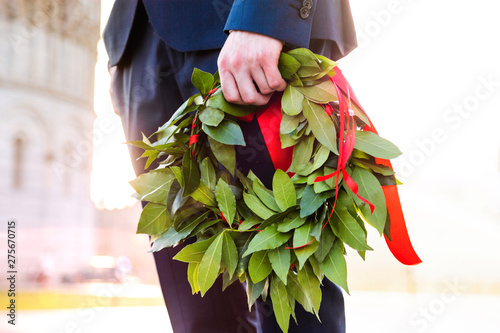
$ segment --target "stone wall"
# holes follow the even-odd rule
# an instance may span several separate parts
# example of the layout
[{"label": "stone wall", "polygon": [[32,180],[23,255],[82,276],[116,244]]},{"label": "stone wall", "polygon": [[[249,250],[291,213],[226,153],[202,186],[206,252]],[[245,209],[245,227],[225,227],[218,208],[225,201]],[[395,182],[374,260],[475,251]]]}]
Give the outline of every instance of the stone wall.
[{"label": "stone wall", "polygon": [[[97,42],[99,38],[99,1],[54,1],[1,0],[0,5],[0,118],[0,217],[3,221],[14,218],[17,222],[19,271],[23,273],[23,281],[29,280],[43,272],[49,283],[58,282],[61,276],[86,264],[95,249],[93,229],[95,222],[95,209],[90,200],[90,176],[92,164],[92,133],[95,116],[93,105],[94,68],[97,55]],[[5,238],[5,231],[0,229],[0,236]]]}]

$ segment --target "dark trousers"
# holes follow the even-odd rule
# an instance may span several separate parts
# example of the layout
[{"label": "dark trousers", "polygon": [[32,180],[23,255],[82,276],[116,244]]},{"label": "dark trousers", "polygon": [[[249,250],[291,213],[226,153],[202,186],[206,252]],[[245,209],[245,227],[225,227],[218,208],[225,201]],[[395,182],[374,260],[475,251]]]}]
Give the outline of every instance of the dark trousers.
[{"label": "dark trousers", "polygon": [[[183,53],[173,50],[155,35],[144,11],[141,7],[138,12],[126,51],[119,65],[110,70],[112,78],[111,93],[116,112],[120,115],[127,140],[142,140],[142,133],[149,135],[169,119],[175,110],[190,96],[196,92],[189,81],[194,67],[213,73],[217,70],[216,61],[220,50],[215,50]],[[175,333],[276,333],[281,332],[274,317],[270,300],[264,302],[259,298],[250,313],[248,310],[244,286],[237,281],[223,292],[220,278],[205,296],[193,295],[187,279],[187,264],[171,259],[183,246],[172,247],[153,253],[164,298],[172,325]],[[342,293],[336,285],[325,279],[323,283],[323,298],[320,312],[321,324],[313,314],[308,313],[297,303],[296,312],[299,327],[291,320],[289,332],[326,333],[337,333],[345,332],[344,306]],[[245,173],[251,169],[269,188],[274,169],[256,120],[250,123],[240,123],[248,146],[237,149],[238,168]],[[136,160],[143,153],[139,148],[129,147],[136,175],[144,172],[144,160]]]}]

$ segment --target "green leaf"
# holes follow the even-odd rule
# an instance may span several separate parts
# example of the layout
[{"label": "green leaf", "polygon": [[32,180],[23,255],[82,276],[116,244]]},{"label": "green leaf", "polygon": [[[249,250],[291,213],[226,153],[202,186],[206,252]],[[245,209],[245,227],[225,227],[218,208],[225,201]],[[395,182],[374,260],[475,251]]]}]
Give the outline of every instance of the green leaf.
[{"label": "green leaf", "polygon": [[193,192],[189,195],[195,200],[198,201],[203,204],[212,207],[216,207],[216,203],[214,194],[204,183],[200,183],[199,187]]},{"label": "green leaf", "polygon": [[[169,213],[170,216],[173,216],[175,214],[175,210],[178,209],[177,203],[176,200],[179,195],[179,192],[182,192],[181,184],[180,186],[178,179],[174,180],[169,190],[167,197],[167,209]],[[186,199],[188,198],[183,198]],[[176,205],[173,204],[175,203]]]},{"label": "green leaf", "polygon": [[256,110],[257,106],[251,105],[240,105],[227,102],[223,96],[222,89],[219,89],[211,95],[208,99],[206,104],[207,106],[221,110],[228,114],[239,117],[248,115],[249,114]]},{"label": "green leaf", "polygon": [[172,166],[170,168],[176,177],[176,178],[181,186],[182,187],[184,187],[184,181],[181,168],[178,166]]},{"label": "green leaf", "polygon": [[214,88],[220,85],[220,78],[219,71],[216,71],[213,76],[214,76],[214,83],[212,87],[213,88]]},{"label": "green leaf", "polygon": [[321,193],[330,190],[335,189],[331,187],[330,187],[326,181],[322,181],[320,182],[315,182],[313,186],[314,190],[317,193]]},{"label": "green leaf", "polygon": [[180,228],[182,223],[190,218],[190,217],[195,215],[201,212],[201,210],[205,210],[201,207],[197,206],[191,206],[187,204],[184,206],[182,206],[182,209],[178,209],[174,215],[173,218],[174,223],[173,225],[176,230]]},{"label": "green leaf", "polygon": [[[307,121],[302,121],[304,122],[299,123],[299,125],[296,130],[289,135],[294,139],[299,140],[303,137],[305,136],[309,136],[310,132],[306,134],[308,131],[309,126]],[[305,116],[304,119],[305,120]]]},{"label": "green leaf", "polygon": [[248,177],[243,175],[237,168],[236,173],[238,179],[246,190],[253,194],[253,188],[252,190],[253,185],[252,184],[253,180],[251,179],[251,175],[253,175],[252,171],[250,170],[248,174]]},{"label": "green leaf", "polygon": [[288,283],[286,286],[289,294],[291,294],[294,300],[301,304],[305,311],[310,312],[308,313],[313,313],[313,309],[311,304],[307,301],[307,297],[304,291],[304,287],[299,283],[297,273],[294,271],[290,271],[288,275],[289,275],[288,279]]},{"label": "green leaf", "polygon": [[323,226],[326,220],[326,218],[328,207],[324,204],[316,213],[314,217],[314,226],[312,232],[311,230],[311,235],[318,240],[321,238],[321,237]]},{"label": "green leaf", "polygon": [[214,82],[214,78],[212,74],[203,71],[197,68],[194,68],[194,70],[192,74],[191,80],[193,84],[200,92],[203,96],[206,96],[209,92]]},{"label": "green leaf", "polygon": [[202,123],[211,126],[217,126],[221,123],[225,116],[224,112],[218,109],[213,108],[209,107],[207,107],[199,113],[199,118]]},{"label": "green leaf", "polygon": [[200,263],[204,255],[208,248],[213,242],[217,235],[214,235],[209,239],[202,241],[198,241],[194,243],[187,245],[174,256],[173,259],[184,262],[190,262]]},{"label": "green leaf", "polygon": [[200,263],[198,270],[197,279],[200,289],[201,295],[203,296],[213,284],[219,274],[220,267],[222,254],[223,242],[223,233],[219,233],[208,248],[203,257]]},{"label": "green leaf", "polygon": [[290,260],[291,259],[290,250],[286,248],[286,244],[279,247],[268,251],[267,250],[268,255],[272,268],[285,285],[287,284],[287,278],[291,263]]},{"label": "green leaf", "polygon": [[299,49],[294,49],[288,52],[289,55],[293,56],[296,60],[300,62],[301,66],[297,72],[300,77],[307,77],[312,76],[320,72],[321,70],[318,59],[313,52],[305,48],[297,48]]},{"label": "green leaf", "polygon": [[282,149],[296,145],[299,140],[293,137],[289,134],[280,134],[281,147]]},{"label": "green leaf", "polygon": [[281,211],[284,211],[291,207],[296,206],[296,194],[294,185],[289,176],[285,172],[280,169],[277,169],[273,177],[273,192],[275,200]]},{"label": "green leaf", "polygon": [[300,117],[296,116],[289,116],[286,114],[282,114],[282,119],[280,125],[280,134],[287,134],[291,133],[298,127],[299,123]]},{"label": "green leaf", "polygon": [[154,241],[153,245],[150,251],[155,252],[160,250],[166,247],[170,247],[174,245],[181,240],[189,236],[194,229],[202,222],[205,220],[210,211],[188,218],[188,221],[186,222],[176,231],[174,227],[172,227],[160,237]]},{"label": "green leaf", "polygon": [[371,172],[359,167],[355,167],[352,173],[351,177],[358,185],[359,195],[372,203],[376,207],[372,215],[369,205],[362,203],[360,199],[349,190],[357,205],[360,209],[364,219],[378,231],[382,236],[387,217],[387,211],[385,197],[383,190],[378,180]]},{"label": "green leaf", "polygon": [[[178,124],[173,124],[169,127],[157,132],[157,141],[152,144],[157,149],[164,150],[170,147],[175,147],[175,143],[180,143],[179,136],[185,130],[191,130],[192,124],[194,117],[193,115],[187,116],[186,115],[174,121],[174,123],[179,122]],[[199,106],[193,105],[186,108],[185,112],[193,112],[197,110]],[[182,140],[186,143],[187,141]]]},{"label": "green leaf", "polygon": [[331,229],[332,228],[327,227],[323,229],[319,242],[319,244],[318,248],[314,254],[315,257],[318,261],[320,263],[323,261],[328,254],[330,252],[335,240],[335,237]]},{"label": "green leaf", "polygon": [[318,193],[314,192],[314,186],[310,185],[307,185],[303,193],[302,198],[300,202],[300,216],[305,217],[310,215],[314,213],[326,200],[334,195],[334,191],[329,191]]},{"label": "green leaf", "polygon": [[301,94],[297,88],[290,85],[288,85],[283,94],[281,102],[281,106],[283,111],[286,115],[293,116],[297,115],[302,112],[304,96]]},{"label": "green leaf", "polygon": [[192,289],[192,293],[193,295],[199,292],[199,286],[196,280],[197,272],[199,265],[200,264],[196,262],[192,262],[188,264],[188,271],[187,273],[188,277],[188,281],[190,284]]},{"label": "green leaf", "polygon": [[247,287],[246,288],[249,311],[251,311],[251,308],[257,299],[264,291],[268,285],[268,279],[265,279],[255,284],[252,281],[249,275],[247,273],[246,275],[246,283]]},{"label": "green leaf", "polygon": [[250,259],[248,269],[249,274],[251,279],[253,283],[257,283],[265,279],[272,272],[272,268],[271,264],[267,255],[267,251],[260,251],[253,253]]},{"label": "green leaf", "polygon": [[317,80],[321,79],[321,78],[330,73],[334,73],[333,69],[337,64],[337,63],[325,57],[318,54],[314,55],[321,61],[320,65],[321,69],[321,72],[316,75],[312,77],[312,79]]},{"label": "green leaf", "polygon": [[295,228],[293,239],[293,247],[300,247],[308,243],[314,239],[314,238],[311,234],[312,229],[313,231],[314,223],[311,221],[307,221],[305,224],[300,227],[296,229]]},{"label": "green leaf", "polygon": [[288,293],[285,286],[282,281],[278,278],[272,278],[271,283],[270,293],[274,312],[274,314],[279,325],[283,332],[288,332],[288,330],[291,312],[291,308]]},{"label": "green leaf", "polygon": [[314,157],[314,160],[311,171],[312,173],[324,165],[328,158],[330,153],[330,150],[324,146],[321,146],[318,150]]},{"label": "green leaf", "polygon": [[245,257],[243,255],[248,248],[249,243],[254,238],[250,237],[254,234],[248,233],[237,233],[237,237],[233,238],[238,251],[238,263],[236,271],[236,274],[241,277],[246,273],[248,267],[248,263],[250,259],[250,255]]},{"label": "green leaf", "polygon": [[387,217],[386,222],[384,229],[384,235],[390,240],[392,240],[391,235],[391,231],[390,233],[391,227],[390,215],[388,213]]},{"label": "green leaf", "polygon": [[[356,105],[356,103],[351,103],[351,108],[354,112],[355,116],[358,117],[361,122],[367,125],[370,125],[371,123],[368,117],[365,112],[361,108]],[[344,96],[345,98],[345,95]]]},{"label": "green leaf", "polygon": [[236,158],[235,149],[233,145],[229,145],[221,143],[214,139],[208,137],[209,144],[217,160],[234,176],[234,172],[236,163]]},{"label": "green leaf", "polygon": [[167,195],[170,187],[175,178],[175,176],[170,169],[161,169],[159,170],[155,170],[142,174],[135,179],[129,182],[130,184],[139,195],[139,200],[153,202],[161,204],[166,204]]},{"label": "green leaf", "polygon": [[366,169],[372,170],[374,172],[380,174],[384,176],[390,176],[394,175],[394,171],[390,168],[386,166],[367,159],[358,158],[354,158],[350,160],[352,160],[353,164],[360,166]]},{"label": "green leaf", "polygon": [[190,107],[193,102],[196,98],[200,97],[200,94],[196,94],[188,98],[175,112],[170,119],[157,130],[154,134],[156,134],[164,131],[174,123],[178,121],[180,119],[186,114],[196,109],[192,107]]},{"label": "green leaf", "polygon": [[[167,206],[169,210],[170,215],[174,217],[179,214],[179,211],[183,211],[184,210],[190,206],[190,204],[194,204],[194,201],[190,196],[186,197],[182,197],[183,192],[181,188],[177,193],[176,197],[173,200],[171,208]],[[166,204],[169,204],[168,200]],[[174,222],[175,224],[175,219]]]},{"label": "green leaf", "polygon": [[257,196],[243,192],[243,196],[245,204],[252,210],[255,214],[263,219],[266,219],[270,217],[275,214],[275,212],[271,210],[263,204]]},{"label": "green leaf", "polygon": [[306,48],[296,48],[287,52],[287,54],[293,57],[299,61],[302,65],[307,63],[314,62],[319,64],[319,61],[315,54],[310,50]]},{"label": "green leaf", "polygon": [[141,213],[137,229],[137,234],[142,234],[155,235],[163,232],[167,229],[172,225],[172,221],[167,211],[167,206],[151,202],[144,207]]},{"label": "green leaf", "polygon": [[287,209],[287,210],[283,212],[277,213],[267,219],[263,220],[258,229],[262,230],[273,224],[277,224],[281,221],[292,212],[296,211],[298,207],[299,206],[294,206]]},{"label": "green leaf", "polygon": [[146,169],[150,167],[150,166],[156,159],[160,153],[160,151],[156,151],[148,150],[150,151],[145,151],[142,157],[146,157],[147,156],[148,158],[144,167]]},{"label": "green leaf", "polygon": [[348,293],[349,293],[347,282],[347,269],[346,262],[343,251],[343,247],[340,240],[336,240],[330,252],[326,257],[324,261],[319,263],[322,270],[327,278],[334,283],[340,286]]},{"label": "green leaf", "polygon": [[222,290],[223,292],[231,285],[237,281],[239,281],[239,277],[235,274],[231,277],[228,272],[227,270],[224,270],[222,274]]},{"label": "green leaf", "polygon": [[287,232],[293,229],[295,229],[301,226],[305,223],[307,218],[305,217],[300,217],[300,212],[295,212],[293,213],[288,215],[283,221],[284,222],[279,223],[277,227],[277,230],[281,232]]},{"label": "green leaf", "polygon": [[254,215],[248,218],[247,218],[239,225],[238,230],[241,231],[246,231],[259,224],[263,221],[262,219]]},{"label": "green leaf", "polygon": [[324,276],[323,272],[322,272],[318,262],[315,256],[311,256],[308,261],[314,273],[319,281],[323,281]]},{"label": "green leaf", "polygon": [[277,204],[272,191],[268,190],[262,183],[259,179],[256,179],[253,183],[253,189],[255,193],[262,202],[269,208],[274,211],[280,211],[280,209]]},{"label": "green leaf", "polygon": [[153,147],[151,143],[146,136],[142,132],[143,140],[133,141],[129,141],[125,143],[142,149],[147,151],[148,150],[155,150],[158,148]]},{"label": "green leaf", "polygon": [[328,115],[323,109],[323,108],[316,104],[306,100],[304,100],[304,114],[311,128],[314,135],[319,142],[333,152],[338,155],[336,129],[334,124],[332,120]]},{"label": "green leaf", "polygon": [[291,169],[295,171],[303,167],[308,164],[311,158],[313,151],[315,139],[311,134],[310,136],[306,136],[302,138],[294,148],[293,153]]},{"label": "green leaf", "polygon": [[[312,102],[323,104],[338,100],[335,87],[333,83],[329,80],[328,80],[316,85],[308,87],[297,87],[298,92],[302,94],[307,99]],[[327,112],[323,111],[325,114]]]},{"label": "green leaf", "polygon": [[210,126],[203,124],[203,129],[207,135],[208,135],[218,142],[229,145],[239,145],[244,146],[246,145],[244,139],[242,131],[239,125],[235,122],[230,120],[225,119],[216,127]]},{"label": "green leaf", "polygon": [[221,178],[220,178],[218,182],[217,186],[215,190],[215,193],[219,208],[224,215],[225,218],[230,226],[234,220],[236,212],[236,200],[234,195],[231,189],[227,183]]},{"label": "green leaf", "polygon": [[204,233],[204,229],[208,228],[220,222],[222,222],[222,219],[210,219],[200,224],[192,231],[192,235],[195,235],[200,232]]},{"label": "green leaf", "polygon": [[294,231],[293,242],[294,251],[296,255],[299,262],[299,270],[303,267],[307,259],[315,252],[318,247],[318,243],[311,234],[311,233],[315,224],[311,221],[309,221]]},{"label": "green leaf", "polygon": [[200,173],[198,165],[194,157],[192,157],[190,150],[187,150],[182,160],[182,172],[184,184],[183,189],[183,196],[187,196],[196,190],[200,184]]},{"label": "green leaf", "polygon": [[247,250],[244,252],[243,257],[255,252],[258,251],[270,249],[274,249],[280,246],[286,242],[291,237],[291,233],[281,233],[277,231],[277,226],[278,225],[274,224],[257,233],[252,239],[249,244]]},{"label": "green leaf", "polygon": [[295,58],[283,52],[280,55],[279,59],[278,68],[282,77],[286,80],[292,80],[294,74],[297,72],[301,65]]},{"label": "green leaf", "polygon": [[204,158],[201,164],[201,179],[203,183],[207,185],[210,190],[214,191],[215,189],[217,180],[215,170],[211,161],[209,157],[205,157],[207,158]]},{"label": "green leaf", "polygon": [[330,219],[330,224],[335,235],[352,248],[356,250],[373,250],[366,242],[366,235],[364,231],[350,214],[345,206],[341,202],[337,201],[333,216],[331,220]]},{"label": "green leaf", "polygon": [[313,271],[309,266],[310,265],[305,265],[302,269],[297,272],[297,276],[298,282],[301,287],[305,297],[302,301],[296,298],[299,303],[303,305],[305,310],[304,304],[307,304],[307,307],[313,310],[317,317],[319,311],[319,307],[321,303],[321,294],[320,281]]},{"label": "green leaf", "polygon": [[398,147],[388,140],[383,138],[376,134],[368,131],[356,131],[355,149],[357,149],[375,157],[386,159],[390,159],[398,157],[402,154]]},{"label": "green leaf", "polygon": [[229,275],[229,278],[233,276],[237,266],[238,262],[238,252],[234,241],[228,232],[224,232],[223,240],[222,257],[222,261]]}]

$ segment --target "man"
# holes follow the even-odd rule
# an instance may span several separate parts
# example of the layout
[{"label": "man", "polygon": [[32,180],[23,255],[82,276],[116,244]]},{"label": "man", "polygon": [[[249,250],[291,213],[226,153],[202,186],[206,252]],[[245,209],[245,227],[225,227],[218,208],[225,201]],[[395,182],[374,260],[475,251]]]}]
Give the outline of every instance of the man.
[{"label": "man", "polygon": [[[219,68],[223,93],[228,101],[241,104],[266,105],[274,91],[282,91],[287,87],[277,68],[279,54],[283,48],[306,47],[333,59],[338,59],[350,52],[356,45],[351,15],[347,0],[234,0],[145,0],[116,0],[103,37],[110,59],[110,72],[112,77],[111,92],[115,109],[121,117],[127,140],[141,140],[141,132],[149,135],[170,118],[179,105],[195,92],[190,79],[194,67],[213,73]],[[259,299],[250,313],[247,308],[244,286],[234,283],[222,293],[220,279],[203,298],[192,294],[187,280],[185,264],[170,259],[180,250],[180,246],[153,253],[171,322],[175,333],[198,333],[281,332],[273,316],[270,301],[264,302]],[[325,279],[320,314],[323,323],[297,305],[296,311],[299,327],[292,320],[289,332],[345,332],[343,297],[338,288]],[[263,139],[255,119],[247,124],[242,124],[244,135],[249,147],[259,150],[259,158],[252,158],[241,171],[251,169],[269,186],[265,176],[273,167],[268,152],[262,149]],[[144,172],[144,162],[136,159],[143,153],[138,148],[129,148],[137,175]],[[236,157],[240,162],[244,157],[240,151]]]}]

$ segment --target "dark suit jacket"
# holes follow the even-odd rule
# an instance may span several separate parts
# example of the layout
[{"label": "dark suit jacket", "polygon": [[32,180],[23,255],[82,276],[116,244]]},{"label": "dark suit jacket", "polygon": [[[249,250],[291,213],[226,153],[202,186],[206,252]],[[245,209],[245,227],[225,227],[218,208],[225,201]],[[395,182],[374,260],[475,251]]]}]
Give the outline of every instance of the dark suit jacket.
[{"label": "dark suit jacket", "polygon": [[[162,38],[173,49],[184,52],[214,49],[221,48],[226,40],[228,30],[244,30],[263,34],[284,41],[291,47],[309,47],[335,60],[344,56],[357,46],[353,23],[348,0],[251,0],[164,0],[142,0],[156,34]],[[116,0],[104,33],[104,40],[110,59],[110,67],[119,63],[127,44],[139,0]]]}]

